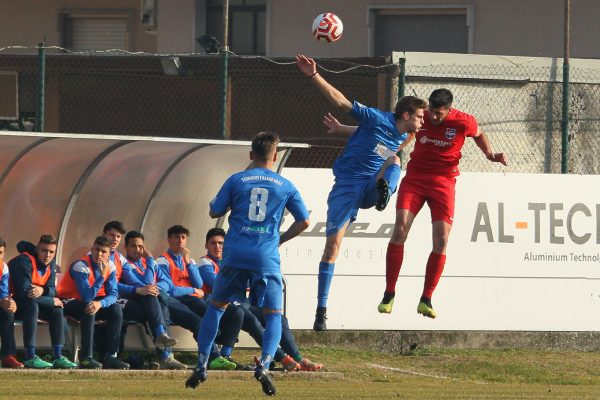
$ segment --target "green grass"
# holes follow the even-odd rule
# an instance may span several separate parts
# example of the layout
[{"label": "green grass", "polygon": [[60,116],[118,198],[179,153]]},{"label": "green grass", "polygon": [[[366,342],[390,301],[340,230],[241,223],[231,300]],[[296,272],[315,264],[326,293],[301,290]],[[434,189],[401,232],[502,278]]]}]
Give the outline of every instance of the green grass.
[{"label": "green grass", "polygon": [[[274,378],[278,393],[277,397],[283,399],[558,399],[600,399],[600,352],[551,351],[537,350],[464,350],[418,349],[408,356],[322,347],[305,349],[305,355],[314,360],[324,363],[329,374],[315,373],[277,373]],[[184,390],[183,383],[189,372],[138,371],[123,372],[119,371],[90,372],[14,371],[0,370],[0,399],[9,399],[84,400],[133,398],[140,399],[264,399],[258,383],[253,380],[250,373],[210,373],[209,380],[194,391]],[[236,359],[250,360],[254,352],[236,351]]]}]

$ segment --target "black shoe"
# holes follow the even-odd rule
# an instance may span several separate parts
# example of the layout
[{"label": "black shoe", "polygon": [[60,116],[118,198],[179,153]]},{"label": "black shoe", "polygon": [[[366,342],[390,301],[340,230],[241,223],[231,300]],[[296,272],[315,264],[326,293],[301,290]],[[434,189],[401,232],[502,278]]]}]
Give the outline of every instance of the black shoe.
[{"label": "black shoe", "polygon": [[267,370],[260,364],[256,366],[254,374],[254,378],[261,383],[262,389],[265,395],[270,396],[275,396],[276,390],[271,379]]},{"label": "black shoe", "polygon": [[234,360],[230,357],[224,357],[226,360],[232,363],[236,364],[236,366],[235,370],[242,371],[252,371],[254,368],[255,367],[251,364],[244,364],[240,362]]},{"label": "black shoe", "polygon": [[383,211],[386,207],[390,199],[390,193],[388,184],[385,179],[381,178],[377,181],[376,187],[377,185],[378,198],[375,207],[377,211]]},{"label": "black shoe", "polygon": [[84,358],[86,359],[81,360],[79,364],[79,368],[84,369],[102,369],[102,364],[95,360],[91,357]]},{"label": "black shoe", "polygon": [[113,356],[107,356],[104,361],[103,365],[103,369],[115,369],[126,370],[130,368],[130,365],[118,359],[117,357]]},{"label": "black shoe", "polygon": [[199,385],[201,383],[205,382],[207,378],[207,372],[205,368],[195,368],[191,376],[187,379],[185,383],[185,387],[191,389],[196,389]]},{"label": "black shoe", "polygon": [[326,313],[326,308],[324,307],[318,307],[315,316],[315,320],[313,326],[313,330],[316,331],[325,331],[327,330],[326,321],[327,318]]}]

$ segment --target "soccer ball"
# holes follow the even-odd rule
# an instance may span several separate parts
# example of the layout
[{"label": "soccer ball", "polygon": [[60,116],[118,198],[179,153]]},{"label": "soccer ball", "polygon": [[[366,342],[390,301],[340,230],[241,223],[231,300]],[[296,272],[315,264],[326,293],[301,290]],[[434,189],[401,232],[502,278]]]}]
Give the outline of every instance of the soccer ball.
[{"label": "soccer ball", "polygon": [[343,24],[340,18],[336,15],[332,13],[324,13],[317,16],[314,20],[312,26],[313,35],[318,41],[335,42],[341,38],[343,30]]}]

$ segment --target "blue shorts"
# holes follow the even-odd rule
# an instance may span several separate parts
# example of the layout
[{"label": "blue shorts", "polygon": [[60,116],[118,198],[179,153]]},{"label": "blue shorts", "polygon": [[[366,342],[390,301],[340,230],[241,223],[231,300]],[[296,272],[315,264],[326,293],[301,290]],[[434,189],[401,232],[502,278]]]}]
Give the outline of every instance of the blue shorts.
[{"label": "blue shorts", "polygon": [[376,185],[377,174],[371,177],[359,180],[336,180],[326,202],[328,202],[326,234],[328,236],[337,233],[344,225],[347,221],[353,222],[356,220],[359,209],[367,209],[375,206],[378,196]]},{"label": "blue shorts", "polygon": [[251,302],[258,307],[273,310],[283,310],[283,287],[282,276],[280,272],[265,272],[238,268],[227,266],[223,266],[217,275],[211,296],[211,300],[222,302],[247,302],[246,291],[249,286]]}]

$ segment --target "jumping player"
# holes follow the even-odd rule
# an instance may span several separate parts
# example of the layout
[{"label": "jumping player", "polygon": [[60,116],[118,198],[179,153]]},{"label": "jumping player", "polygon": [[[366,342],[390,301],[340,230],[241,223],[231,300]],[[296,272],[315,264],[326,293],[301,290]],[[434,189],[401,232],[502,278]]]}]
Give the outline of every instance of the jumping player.
[{"label": "jumping player", "polygon": [[366,107],[356,101],[352,103],[338,90],[326,81],[317,71],[317,65],[314,60],[300,54],[295,58],[300,71],[316,86],[332,105],[345,112],[350,113],[360,124],[348,141],[342,153],[335,162],[333,169],[335,182],[328,199],[326,238],[325,249],[319,265],[317,307],[313,329],[317,331],[326,330],[326,315],[328,295],[334,271],[334,267],[340,248],[343,237],[349,224],[356,220],[359,208],[366,209],[375,206],[377,210],[383,210],[397,187],[400,176],[400,159],[396,154],[407,139],[409,133],[417,131],[422,126],[424,111],[427,105],[424,100],[410,96],[402,97],[396,105],[394,113]]},{"label": "jumping player", "polygon": [[[268,369],[281,337],[281,323],[283,287],[278,246],[298,235],[309,226],[309,214],[299,193],[292,183],[272,170],[277,157],[278,135],[268,132],[261,132],[253,138],[250,154],[252,164],[248,170],[230,176],[210,204],[210,217],[215,218],[223,216],[230,210],[229,229],[226,235],[222,267],[216,278],[209,307],[202,322],[198,336],[198,366],[184,384],[189,388],[195,388],[207,379],[207,364],[211,345],[216,335],[220,318],[231,301],[245,301],[248,285],[262,308],[266,319],[261,358],[257,359],[254,376],[261,384],[263,392],[267,395],[275,395],[275,388],[268,374]],[[295,221],[280,237],[279,228],[284,209],[289,210]]]},{"label": "jumping player", "polygon": [[[427,262],[424,287],[416,312],[430,318],[436,318],[436,313],[431,306],[431,297],[444,268],[446,256],[446,249],[454,215],[456,178],[459,174],[458,166],[461,155],[461,150],[466,137],[472,137],[477,145],[489,160],[507,165],[506,154],[493,152],[487,135],[481,131],[475,118],[471,115],[452,108],[453,96],[449,90],[441,88],[433,91],[429,98],[429,108],[423,126],[416,136],[415,147],[407,167],[407,175],[403,178],[398,194],[396,220],[392,236],[388,245],[386,260],[386,289],[382,300],[378,307],[379,313],[391,313],[395,294],[395,287],[403,259],[405,242],[415,217],[426,201],[431,211],[433,247]],[[345,126],[333,119],[327,125],[331,131],[347,133],[357,128]]]},{"label": "jumping player", "polygon": [[441,88],[433,91],[429,98],[429,109],[422,129],[417,133],[414,150],[407,166],[407,173],[400,186],[397,203],[396,219],[392,236],[389,243],[386,256],[386,288],[382,301],[378,307],[378,312],[391,314],[395,292],[395,287],[403,260],[404,244],[415,217],[426,201],[431,211],[433,247],[427,262],[424,287],[417,309],[418,313],[430,318],[435,318],[436,314],[431,303],[431,298],[443,271],[446,259],[446,251],[448,240],[454,217],[456,178],[459,174],[458,166],[461,155],[461,150],[467,136],[472,138],[488,160],[508,165],[505,153],[494,153],[486,133],[482,132],[475,118],[471,115],[452,108],[453,96],[450,90]]}]

